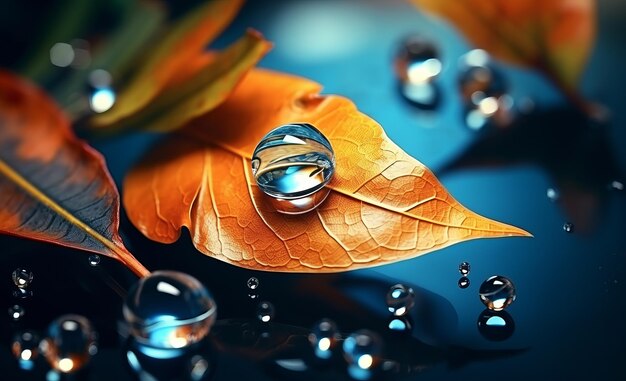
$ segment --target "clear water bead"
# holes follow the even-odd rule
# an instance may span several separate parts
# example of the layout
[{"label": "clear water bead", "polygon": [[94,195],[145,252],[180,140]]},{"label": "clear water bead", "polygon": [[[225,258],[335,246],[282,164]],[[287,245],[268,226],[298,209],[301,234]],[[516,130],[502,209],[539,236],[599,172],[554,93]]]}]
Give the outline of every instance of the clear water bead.
[{"label": "clear water bead", "polygon": [[359,330],[345,339],[343,343],[343,351],[344,357],[352,369],[351,373],[355,370],[367,370],[377,365],[381,361],[382,347],[382,340],[378,334],[372,331],[366,330]]},{"label": "clear water bead", "polygon": [[250,277],[247,281],[247,286],[250,290],[254,290],[257,289],[260,283],[258,279],[255,277]]},{"label": "clear water bead", "polygon": [[412,288],[401,284],[396,284],[390,288],[386,296],[386,301],[388,310],[396,316],[402,316],[408,313],[409,310],[414,306],[415,302],[415,294]]},{"label": "clear water bead", "polygon": [[300,123],[280,126],[266,134],[254,150],[252,161],[252,169],[257,185],[265,193],[273,206],[279,212],[289,214],[301,214],[312,210],[323,202],[329,193],[329,189],[325,187],[332,178],[335,168],[334,152],[330,143],[324,135],[310,124]]},{"label": "clear water bead", "polygon": [[401,44],[394,61],[395,70],[398,77],[401,81],[417,84],[429,82],[439,75],[442,69],[442,64],[438,57],[438,51],[434,44],[421,36],[417,35],[412,35],[405,38]]},{"label": "clear water bead", "polygon": [[516,292],[515,287],[511,280],[502,276],[492,276],[483,282],[479,290],[479,295],[482,302],[486,305],[488,309],[495,311],[500,311],[504,309],[516,300]]},{"label": "clear water bead", "polygon": [[572,223],[568,222],[567,222],[563,224],[563,230],[568,233],[573,232],[574,228],[574,225]]},{"label": "clear water bead", "polygon": [[468,287],[469,287],[470,283],[471,283],[468,277],[463,276],[458,280],[458,284],[459,288],[464,289]]},{"label": "clear water bead", "polygon": [[263,301],[258,304],[257,309],[257,317],[261,322],[266,323],[271,321],[274,317],[275,311],[274,307],[272,303],[265,301]]},{"label": "clear water bead", "polygon": [[463,276],[467,276],[470,272],[471,267],[469,262],[463,261],[465,262],[460,263],[459,267],[459,271]]},{"label": "clear water bead", "polygon": [[478,329],[482,336],[491,341],[500,341],[505,340],[511,337],[515,329],[514,319],[505,311],[492,311],[486,308],[479,316],[477,323]]},{"label": "clear water bead", "polygon": [[64,373],[73,373],[81,369],[88,363],[96,345],[95,339],[96,335],[88,319],[79,315],[65,315],[58,318],[50,324],[48,331],[48,335],[42,342],[40,347],[47,361],[54,370]]},{"label": "clear water bead", "polygon": [[20,288],[26,288],[32,283],[34,276],[33,272],[27,269],[23,268],[18,268],[13,271],[12,275],[12,279],[15,285]]},{"label": "clear water bead", "polygon": [[322,319],[314,325],[312,331],[309,335],[308,338],[314,350],[315,355],[319,358],[324,359],[329,359],[332,355],[332,350],[335,348],[340,336],[337,326],[331,319]]},{"label": "clear water bead", "polygon": [[17,321],[19,320],[24,316],[26,312],[25,310],[22,306],[18,305],[14,305],[10,307],[9,306],[8,313],[9,315],[12,320]]},{"label": "clear water bead", "polygon": [[98,266],[101,260],[100,256],[96,254],[93,254],[88,257],[89,265],[93,267]]},{"label": "clear water bead", "polygon": [[123,314],[132,335],[138,343],[154,348],[165,349],[183,348],[200,341],[207,336],[216,318],[217,307],[214,300],[206,288],[197,280],[188,274],[172,271],[157,271],[138,281],[130,290],[123,307]]}]

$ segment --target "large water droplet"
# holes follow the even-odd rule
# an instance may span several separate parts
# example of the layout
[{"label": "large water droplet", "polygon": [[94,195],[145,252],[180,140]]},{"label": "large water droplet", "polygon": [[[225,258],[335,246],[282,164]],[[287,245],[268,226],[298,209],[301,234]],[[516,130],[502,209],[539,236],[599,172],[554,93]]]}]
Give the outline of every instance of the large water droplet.
[{"label": "large water droplet", "polygon": [[42,341],[41,348],[48,362],[54,370],[64,373],[73,373],[81,369],[88,363],[96,345],[95,340],[96,335],[89,320],[82,316],[76,315],[65,315],[60,317],[51,323],[48,329],[48,337]]},{"label": "large water droplet", "polygon": [[19,320],[24,316],[26,312],[25,310],[22,306],[18,305],[14,305],[10,307],[9,306],[8,313],[9,315],[12,320],[17,321]]},{"label": "large water droplet", "polygon": [[343,351],[344,357],[348,363],[348,371],[351,376],[356,379],[363,380],[371,378],[371,370],[380,363],[382,351],[382,340],[377,333],[367,330],[359,330],[345,339],[343,345]]},{"label": "large water droplet", "polygon": [[563,230],[568,233],[574,232],[573,231],[574,229],[574,225],[572,223],[568,222],[567,222],[563,224]]},{"label": "large water droplet", "polygon": [[460,263],[459,267],[459,271],[463,276],[467,276],[470,272],[471,267],[469,262],[463,261],[465,262]]},{"label": "large water droplet", "polygon": [[255,277],[250,277],[247,281],[247,287],[252,290],[253,290],[257,289],[260,284],[259,280]]},{"label": "large water droplet", "polygon": [[216,318],[217,307],[211,295],[201,283],[190,275],[173,271],[157,271],[138,281],[129,292],[123,308],[123,315],[130,328],[130,332],[138,343],[160,349],[173,349],[182,348],[198,342],[207,336]]},{"label": "large water droplet", "polygon": [[257,317],[261,322],[266,323],[271,321],[274,317],[275,309],[271,302],[263,301],[258,304],[257,309]]},{"label": "large water droplet", "polygon": [[12,353],[18,361],[20,368],[27,370],[32,370],[35,365],[35,361],[39,355],[39,339],[37,333],[30,331],[26,331],[15,334],[11,346]]},{"label": "large water droplet", "polygon": [[34,276],[33,272],[27,269],[23,268],[18,268],[13,271],[12,275],[12,279],[15,285],[20,288],[26,288],[32,283]]},{"label": "large water droplet", "polygon": [[505,311],[493,311],[486,308],[479,316],[477,323],[478,329],[482,336],[489,340],[496,341],[500,341],[505,340],[511,337],[514,331],[515,327],[514,321],[510,314]]},{"label": "large water droplet", "polygon": [[252,162],[252,168],[257,185],[268,196],[270,201],[277,211],[288,214],[298,214],[307,212],[313,209],[324,201],[330,190],[324,186],[331,180],[334,173],[335,165],[334,153],[330,143],[323,134],[310,124],[301,123],[281,126],[269,132],[260,142],[254,150]]},{"label": "large water droplet", "polygon": [[509,306],[516,298],[516,291],[514,285],[510,279],[502,276],[492,276],[483,282],[479,290],[479,295],[482,302],[491,310],[500,311]]},{"label": "large water droplet", "polygon": [[458,284],[459,288],[464,289],[468,287],[469,287],[470,283],[471,283],[469,278],[464,276],[458,280]]},{"label": "large water droplet", "polygon": [[313,347],[315,355],[319,358],[324,359],[328,359],[332,356],[332,352],[340,337],[338,329],[335,323],[329,319],[323,319],[316,323],[308,337],[310,342]]},{"label": "large water droplet", "polygon": [[414,306],[415,302],[415,294],[412,288],[401,284],[396,284],[390,288],[387,294],[386,299],[388,310],[396,316],[401,316],[407,314],[410,309]]}]

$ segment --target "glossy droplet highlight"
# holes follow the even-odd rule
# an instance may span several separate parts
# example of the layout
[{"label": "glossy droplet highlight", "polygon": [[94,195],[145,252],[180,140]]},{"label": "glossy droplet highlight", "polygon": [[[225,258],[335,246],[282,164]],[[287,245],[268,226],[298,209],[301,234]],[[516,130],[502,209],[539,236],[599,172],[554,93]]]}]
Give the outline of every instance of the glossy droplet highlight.
[{"label": "glossy droplet highlight", "polygon": [[255,277],[250,277],[247,281],[247,286],[250,290],[254,290],[258,288],[260,283],[258,279]]},{"label": "glossy droplet highlight", "polygon": [[548,188],[546,192],[546,195],[549,200],[553,202],[555,202],[559,200],[560,196],[560,194],[558,190],[554,188]]},{"label": "glossy droplet highlight", "polygon": [[390,318],[387,325],[390,330],[397,332],[412,332],[412,323],[410,319],[406,316],[395,316]]},{"label": "glossy droplet highlight", "polygon": [[258,304],[257,309],[257,317],[261,322],[266,323],[271,321],[274,317],[275,311],[274,307],[271,302],[263,301]]},{"label": "glossy droplet highlight", "polygon": [[479,315],[477,323],[478,329],[482,336],[491,341],[500,341],[505,340],[511,337],[515,329],[514,319],[505,311],[494,311],[486,309]]},{"label": "glossy droplet highlight", "polygon": [[390,288],[386,296],[386,301],[388,310],[396,316],[401,316],[407,314],[410,309],[414,306],[415,302],[415,294],[412,288],[401,284],[396,284]]},{"label": "glossy droplet highlight", "polygon": [[572,223],[568,222],[567,222],[563,224],[563,231],[569,233],[573,232],[574,228],[574,225]]},{"label": "glossy droplet highlight", "polygon": [[139,344],[160,349],[176,349],[186,347],[202,340],[207,336],[216,318],[217,307],[214,300],[206,288],[197,280],[191,276],[183,273],[172,271],[157,271],[138,281],[130,290],[123,307],[123,314],[132,335]]},{"label": "glossy droplet highlight", "polygon": [[47,337],[42,341],[41,348],[46,359],[53,369],[62,373],[73,373],[84,367],[89,361],[96,345],[95,339],[96,335],[88,319],[79,315],[64,315],[52,322],[49,327]]},{"label": "glossy droplet highlight", "polygon": [[322,319],[314,325],[312,331],[309,335],[308,338],[313,348],[315,354],[318,358],[325,359],[331,358],[333,349],[335,348],[340,337],[338,329],[335,323],[329,319]]},{"label": "glossy droplet highlight", "polygon": [[95,267],[99,265],[101,260],[100,256],[96,254],[93,254],[89,256],[88,261],[90,266]]},{"label": "glossy droplet highlight", "polygon": [[30,290],[25,288],[18,288],[14,290],[13,289],[13,294],[14,298],[19,299],[26,299],[33,296],[33,291]]},{"label": "glossy droplet highlight", "polygon": [[470,286],[470,281],[468,277],[463,276],[458,280],[458,284],[459,288],[464,289]]},{"label": "glossy droplet highlight", "polygon": [[611,189],[619,191],[623,191],[624,190],[624,186],[623,182],[617,180],[613,180],[610,185]]},{"label": "glossy droplet highlight", "polygon": [[332,178],[335,168],[335,162],[334,153],[330,143],[323,134],[310,124],[301,123],[284,125],[269,132],[259,143],[254,151],[251,165],[255,180],[260,189],[267,195],[270,202],[279,212],[289,214],[298,214],[307,212],[312,210],[323,202],[329,193],[330,189],[325,187]]},{"label": "glossy droplet highlight", "polygon": [[460,263],[459,266],[459,271],[463,276],[467,276],[470,272],[471,267],[469,262],[463,261],[465,262]]},{"label": "glossy droplet highlight", "polygon": [[482,302],[486,305],[488,309],[495,311],[500,311],[504,309],[516,300],[516,292],[515,287],[511,280],[502,276],[492,276],[483,282],[479,290],[479,295]]},{"label": "glossy droplet highlight", "polygon": [[32,283],[34,276],[33,272],[25,268],[16,268],[12,273],[12,279],[14,284],[18,287],[23,289],[28,287]]},{"label": "glossy droplet highlight", "polygon": [[378,334],[372,331],[366,330],[359,330],[348,337],[344,340],[342,348],[344,357],[348,364],[348,371],[351,376],[356,379],[363,380],[370,379],[372,375],[371,372],[381,361],[382,349],[382,340]]},{"label": "glossy droplet highlight", "polygon": [[20,368],[26,370],[32,370],[35,365],[35,361],[39,355],[39,337],[34,331],[25,331],[16,334],[13,339],[11,346],[11,350],[13,354],[18,361]]},{"label": "glossy droplet highlight", "polygon": [[26,312],[24,308],[22,306],[18,305],[14,305],[10,307],[9,306],[8,312],[9,316],[12,320],[17,321],[21,319],[25,314]]}]

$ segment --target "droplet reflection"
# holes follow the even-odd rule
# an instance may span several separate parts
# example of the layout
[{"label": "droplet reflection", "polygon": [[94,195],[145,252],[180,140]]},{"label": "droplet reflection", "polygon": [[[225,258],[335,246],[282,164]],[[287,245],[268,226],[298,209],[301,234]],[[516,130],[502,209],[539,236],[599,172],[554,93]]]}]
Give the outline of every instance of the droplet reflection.
[{"label": "droplet reflection", "polygon": [[486,308],[479,316],[477,323],[478,329],[482,336],[491,341],[502,341],[511,337],[515,329],[514,319],[505,311],[493,311]]}]

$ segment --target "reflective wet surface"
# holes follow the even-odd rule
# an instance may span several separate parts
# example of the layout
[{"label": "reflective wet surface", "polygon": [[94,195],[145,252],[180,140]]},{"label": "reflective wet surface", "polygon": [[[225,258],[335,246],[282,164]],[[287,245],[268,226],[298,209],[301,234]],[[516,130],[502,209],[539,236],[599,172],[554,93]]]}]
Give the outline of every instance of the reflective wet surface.
[{"label": "reflective wet surface", "polygon": [[[433,170],[452,195],[469,208],[491,218],[517,225],[531,232],[535,237],[469,241],[419,258],[374,269],[331,275],[270,274],[239,269],[197,253],[185,233],[177,244],[163,245],[148,241],[122,215],[121,230],[130,250],[151,270],[168,269],[192,274],[210,291],[220,312],[206,339],[180,352],[150,352],[138,347],[123,324],[122,303],[136,280],[132,274],[105,256],[93,267],[88,254],[10,237],[0,237],[0,309],[0,368],[6,380],[43,380],[67,376],[50,372],[50,365],[31,341],[45,338],[50,324],[64,314],[87,316],[98,335],[99,349],[73,379],[96,380],[148,380],[155,376],[184,380],[293,380],[407,379],[416,380],[477,379],[499,374],[510,380],[600,379],[624,380],[626,292],[626,198],[623,187],[626,162],[626,110],[622,95],[624,53],[616,47],[624,46],[626,6],[617,0],[598,3],[598,42],[580,86],[585,97],[610,109],[610,119],[591,120],[565,104],[552,86],[535,73],[494,62],[507,83],[506,92],[512,97],[516,118],[502,127],[468,128],[464,98],[459,89],[459,59],[473,48],[451,29],[425,19],[404,1],[375,2],[251,1],[215,46],[223,46],[252,25],[262,31],[276,46],[260,65],[305,76],[324,84],[324,92],[351,97],[361,110],[381,123],[392,140]],[[436,109],[422,109],[408,102],[400,92],[393,66],[398,44],[414,33],[435,44],[442,71],[432,80],[440,96]],[[153,142],[155,137],[133,134],[94,144],[106,157],[118,186],[127,170]],[[516,299],[504,312],[486,310],[478,295],[483,281],[495,274],[503,274],[515,283]],[[361,329],[379,335],[381,348],[371,363],[345,357],[344,342]],[[397,283],[414,289],[414,303],[405,316],[395,316],[388,310],[387,293]],[[326,317],[335,323],[339,335],[329,335],[327,355],[317,356],[309,335],[317,330],[313,343],[324,349],[327,344],[317,324]],[[26,288],[14,283],[13,272],[21,267],[34,274]],[[458,270],[462,262],[472,263],[468,275]],[[494,102],[486,101],[482,110],[491,111]]]}]

